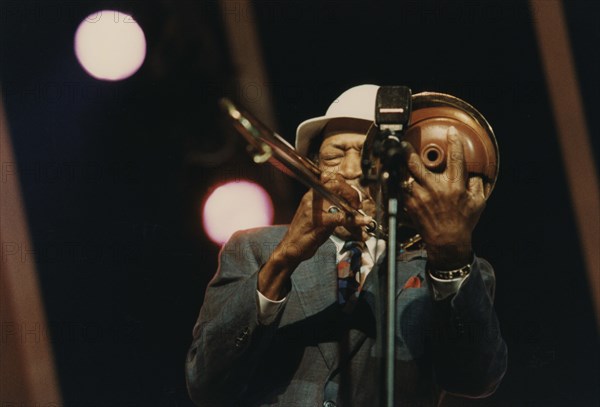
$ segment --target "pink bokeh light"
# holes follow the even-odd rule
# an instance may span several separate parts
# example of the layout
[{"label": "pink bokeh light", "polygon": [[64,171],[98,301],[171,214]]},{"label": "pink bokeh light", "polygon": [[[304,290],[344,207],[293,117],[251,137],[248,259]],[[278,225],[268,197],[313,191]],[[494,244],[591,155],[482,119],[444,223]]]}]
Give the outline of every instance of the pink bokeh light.
[{"label": "pink bokeh light", "polygon": [[271,225],[273,220],[273,206],[270,196],[260,185],[247,181],[239,181],[226,183],[216,188],[207,198],[202,211],[202,221],[205,232],[212,241],[219,244],[225,243],[235,231],[250,228]]},{"label": "pink bokeh light", "polygon": [[75,34],[74,45],[76,55],[79,62],[86,72],[96,79],[114,81],[125,79],[132,75],[141,67],[146,55],[146,40],[142,29],[130,15],[114,10],[102,10],[88,16],[80,24]]}]

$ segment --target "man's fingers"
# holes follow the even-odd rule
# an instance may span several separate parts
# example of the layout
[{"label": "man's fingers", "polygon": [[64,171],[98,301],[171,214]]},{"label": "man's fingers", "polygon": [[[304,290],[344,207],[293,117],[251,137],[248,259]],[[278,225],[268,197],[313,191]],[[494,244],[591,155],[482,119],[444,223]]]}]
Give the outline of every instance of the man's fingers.
[{"label": "man's fingers", "polygon": [[485,195],[483,179],[480,177],[475,176],[477,177],[470,177],[469,179],[468,190],[473,196],[481,199],[485,199]]},{"label": "man's fingers", "polygon": [[414,148],[410,143],[406,141],[402,141],[401,146],[403,149],[406,160],[408,170],[410,174],[417,182],[421,184],[425,184],[427,179],[430,172],[424,165],[419,155]]},{"label": "man's fingers", "polygon": [[[321,173],[321,181],[325,187],[335,195],[346,201],[352,208],[357,209],[361,208],[361,204],[364,199],[368,199],[368,194],[359,187],[359,186],[348,184],[343,176],[337,173]],[[347,228],[354,228],[358,227],[363,228],[371,224],[373,220],[372,216],[357,215],[355,216],[346,212],[339,208],[339,212],[331,209],[337,205],[330,203],[325,197],[321,204],[321,226],[329,227],[336,226],[343,226]],[[319,192],[314,192],[315,196]]]},{"label": "man's fingers", "polygon": [[318,225],[323,223],[323,213],[322,208],[324,204],[323,198],[317,193],[311,189],[309,193],[312,195],[312,218],[314,224]]},{"label": "man's fingers", "polygon": [[326,212],[322,214],[323,226],[338,226],[342,225],[346,222],[346,218],[347,216],[343,211],[339,211],[341,212],[331,213]]},{"label": "man's fingers", "polygon": [[320,179],[325,180],[324,186],[337,196],[341,197],[349,203],[353,208],[357,209],[360,207],[361,197],[361,193],[354,187],[347,183],[343,177],[339,174],[337,174],[333,177],[323,178]]},{"label": "man's fingers", "polygon": [[464,162],[464,151],[462,141],[460,136],[457,130],[454,126],[450,126],[447,131],[448,153],[448,162],[453,164],[462,163]]},{"label": "man's fingers", "polygon": [[447,179],[451,182],[462,183],[461,185],[466,185],[466,177],[467,175],[463,144],[460,138],[457,130],[454,126],[450,126],[447,131],[448,157],[445,173]]},{"label": "man's fingers", "polygon": [[352,217],[351,221],[354,225],[361,226],[367,226],[371,225],[374,220],[371,216],[358,215],[353,217]]}]

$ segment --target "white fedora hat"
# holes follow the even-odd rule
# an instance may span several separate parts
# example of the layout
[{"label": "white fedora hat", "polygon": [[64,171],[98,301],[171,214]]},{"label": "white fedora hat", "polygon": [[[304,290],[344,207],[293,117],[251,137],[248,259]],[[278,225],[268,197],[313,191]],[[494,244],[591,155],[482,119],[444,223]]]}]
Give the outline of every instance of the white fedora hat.
[{"label": "white fedora hat", "polygon": [[380,86],[369,84],[363,84],[349,89],[342,93],[328,108],[324,116],[309,119],[301,123],[298,127],[296,133],[295,148],[299,154],[306,156],[312,139],[321,133],[326,124],[333,119],[342,118],[351,118],[364,120],[370,122],[374,122],[375,118],[375,107],[377,92]]}]

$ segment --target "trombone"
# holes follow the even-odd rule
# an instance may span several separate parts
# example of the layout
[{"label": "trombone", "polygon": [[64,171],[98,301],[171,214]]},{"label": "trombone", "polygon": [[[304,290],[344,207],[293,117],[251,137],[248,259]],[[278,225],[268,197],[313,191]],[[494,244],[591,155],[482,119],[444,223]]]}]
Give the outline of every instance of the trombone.
[{"label": "trombone", "polygon": [[[412,144],[428,171],[441,172],[446,167],[447,156],[446,129],[453,125],[466,140],[463,144],[467,169],[470,176],[480,176],[484,182],[486,200],[494,188],[499,170],[499,150],[495,135],[490,125],[482,114],[466,102],[452,95],[434,92],[423,92],[412,95],[412,109],[409,126],[403,138]],[[269,162],[284,173],[295,178],[345,212],[348,216],[365,215],[364,211],[353,208],[344,198],[333,193],[320,182],[321,171],[313,162],[299,154],[288,142],[249,113],[226,98],[221,98],[219,104],[237,130],[247,141],[255,163],[260,164]],[[377,127],[373,124],[366,137],[362,155],[363,162],[372,153]],[[380,238],[387,239],[387,233],[375,219],[366,229],[367,234]],[[416,234],[400,243],[397,247],[402,251],[421,241],[420,235]],[[377,173],[376,165],[369,168],[363,168],[363,175],[369,177]],[[412,234],[412,228],[408,219],[401,219],[401,226],[407,227]],[[366,160],[372,162],[376,160]]]}]

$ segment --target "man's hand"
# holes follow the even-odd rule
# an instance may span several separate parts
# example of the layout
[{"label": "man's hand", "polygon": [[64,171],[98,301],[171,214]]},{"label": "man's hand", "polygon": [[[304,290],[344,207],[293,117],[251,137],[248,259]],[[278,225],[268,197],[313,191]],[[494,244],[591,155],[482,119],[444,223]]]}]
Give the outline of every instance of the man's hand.
[{"label": "man's hand", "polygon": [[[275,300],[283,298],[289,289],[289,278],[299,263],[312,257],[320,246],[324,243],[333,232],[336,227],[343,226],[354,236],[360,239],[363,229],[371,222],[373,218],[362,216],[349,216],[341,211],[334,213],[327,212],[332,204],[320,196],[311,189],[303,197],[287,232],[269,260],[263,267],[259,274],[258,285],[259,291],[268,298]],[[321,180],[324,186],[335,194],[346,199],[353,208],[359,209],[361,205],[358,192],[353,188],[338,174],[329,174],[323,173]]]},{"label": "man's hand", "polygon": [[408,143],[403,143],[407,155],[408,169],[414,180],[411,187],[405,188],[403,193],[404,207],[427,246],[428,260],[432,267],[442,270],[449,270],[463,266],[472,260],[472,248],[471,243],[472,233],[486,204],[483,180],[479,177],[468,178],[462,142],[454,127],[450,127],[447,134],[448,146],[448,156],[446,168],[443,173],[433,173],[427,169],[413,147]]}]

